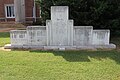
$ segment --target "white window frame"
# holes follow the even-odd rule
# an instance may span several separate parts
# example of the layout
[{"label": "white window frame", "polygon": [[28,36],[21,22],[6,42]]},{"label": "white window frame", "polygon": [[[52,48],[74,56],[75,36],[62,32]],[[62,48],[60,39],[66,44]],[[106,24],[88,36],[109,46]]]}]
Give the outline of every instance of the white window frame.
[{"label": "white window frame", "polygon": [[6,18],[15,18],[15,7],[14,10],[14,16],[8,17],[7,14],[7,6],[13,6],[14,8],[14,4],[5,4],[5,14]]}]

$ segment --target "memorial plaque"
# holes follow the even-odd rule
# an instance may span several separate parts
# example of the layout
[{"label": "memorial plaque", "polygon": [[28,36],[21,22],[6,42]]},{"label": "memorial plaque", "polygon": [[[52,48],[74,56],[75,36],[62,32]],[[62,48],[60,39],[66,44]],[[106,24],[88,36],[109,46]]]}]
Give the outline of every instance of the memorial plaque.
[{"label": "memorial plaque", "polygon": [[73,26],[73,20],[69,20],[69,13],[68,6],[52,6],[51,9],[51,20],[46,20],[46,26],[29,26],[28,25],[27,30],[21,31],[22,30],[17,30],[11,31],[11,44],[13,47],[30,48],[34,48],[48,50],[76,50],[85,49],[102,48],[115,48],[117,47],[113,44],[109,44],[110,35],[110,31],[108,30],[93,30],[93,26]]}]

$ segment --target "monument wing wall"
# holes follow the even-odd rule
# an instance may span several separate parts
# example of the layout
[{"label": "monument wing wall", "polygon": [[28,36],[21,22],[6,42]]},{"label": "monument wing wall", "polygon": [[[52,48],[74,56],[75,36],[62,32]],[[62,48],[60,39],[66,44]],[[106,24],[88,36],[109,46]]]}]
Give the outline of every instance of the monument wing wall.
[{"label": "monument wing wall", "polygon": [[92,45],[92,37],[93,27],[91,26],[74,26],[74,45],[77,46],[81,46],[79,45],[83,46],[87,45],[85,46],[89,45]]},{"label": "monument wing wall", "polygon": [[30,46],[43,46],[47,45],[47,40],[46,31],[46,27],[44,26],[28,26],[27,29],[27,41],[28,41],[27,45]]},{"label": "monument wing wall", "polygon": [[18,47],[22,46],[21,47],[25,45],[26,43],[27,45],[27,31],[25,30],[12,30],[10,33],[11,45],[13,46],[17,46],[15,47],[20,46]]}]

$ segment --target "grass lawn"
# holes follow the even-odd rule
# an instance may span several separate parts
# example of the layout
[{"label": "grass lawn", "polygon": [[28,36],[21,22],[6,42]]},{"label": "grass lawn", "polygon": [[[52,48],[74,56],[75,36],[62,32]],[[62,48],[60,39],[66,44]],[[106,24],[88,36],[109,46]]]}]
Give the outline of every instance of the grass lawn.
[{"label": "grass lawn", "polygon": [[[50,52],[42,51],[10,51],[8,52],[0,50],[0,80],[120,80],[120,51],[116,50],[108,51],[64,51],[66,52],[58,51],[48,51]],[[9,33],[0,33],[0,45],[3,46],[7,43],[10,43],[9,38]],[[111,42],[116,42],[119,46],[119,42],[113,41],[117,39],[115,39]]]},{"label": "grass lawn", "polygon": [[120,80],[120,52],[116,51],[76,51],[71,51],[61,52],[57,51],[51,52],[33,51],[12,51],[10,52],[0,51],[0,80]]},{"label": "grass lawn", "polygon": [[9,32],[0,32],[0,46],[4,46],[6,44],[10,43],[10,36]]}]

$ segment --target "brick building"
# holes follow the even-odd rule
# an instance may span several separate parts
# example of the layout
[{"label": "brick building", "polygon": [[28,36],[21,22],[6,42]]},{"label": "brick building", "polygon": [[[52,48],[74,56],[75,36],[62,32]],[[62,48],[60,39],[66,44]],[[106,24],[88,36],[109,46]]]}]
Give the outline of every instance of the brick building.
[{"label": "brick building", "polygon": [[37,18],[40,18],[40,11],[39,7],[35,4],[35,0],[0,0],[0,22],[5,22],[3,21],[7,22],[12,21],[20,22],[24,22],[31,21],[29,22],[36,21]]}]

